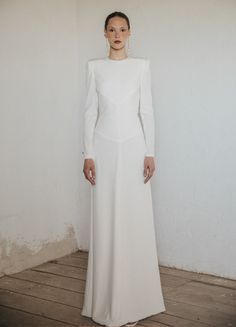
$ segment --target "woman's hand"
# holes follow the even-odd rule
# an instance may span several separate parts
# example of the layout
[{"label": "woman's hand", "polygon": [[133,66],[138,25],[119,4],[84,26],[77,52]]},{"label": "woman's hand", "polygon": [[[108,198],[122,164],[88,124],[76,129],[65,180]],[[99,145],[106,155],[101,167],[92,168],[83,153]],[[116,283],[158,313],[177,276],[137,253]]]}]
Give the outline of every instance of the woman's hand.
[{"label": "woman's hand", "polygon": [[144,183],[148,183],[147,182],[152,176],[154,172],[155,168],[155,166],[154,157],[148,156],[146,156],[144,160],[144,169],[143,174],[145,178]]},{"label": "woman's hand", "polygon": [[93,185],[97,184],[95,182],[96,175],[95,170],[95,164],[93,159],[88,158],[84,160],[84,164],[83,171],[84,174],[86,179]]}]

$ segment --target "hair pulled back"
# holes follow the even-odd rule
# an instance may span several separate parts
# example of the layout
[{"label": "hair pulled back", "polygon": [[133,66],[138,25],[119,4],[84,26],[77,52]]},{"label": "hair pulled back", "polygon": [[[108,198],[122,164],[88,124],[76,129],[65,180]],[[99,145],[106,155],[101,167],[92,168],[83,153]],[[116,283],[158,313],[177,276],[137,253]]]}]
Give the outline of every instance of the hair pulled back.
[{"label": "hair pulled back", "polygon": [[106,31],[107,30],[107,26],[109,22],[110,19],[114,17],[120,17],[125,19],[127,23],[128,27],[129,30],[130,28],[130,23],[129,19],[126,14],[123,14],[125,13],[118,11],[114,11],[116,12],[113,12],[106,17],[105,23],[104,27]]}]

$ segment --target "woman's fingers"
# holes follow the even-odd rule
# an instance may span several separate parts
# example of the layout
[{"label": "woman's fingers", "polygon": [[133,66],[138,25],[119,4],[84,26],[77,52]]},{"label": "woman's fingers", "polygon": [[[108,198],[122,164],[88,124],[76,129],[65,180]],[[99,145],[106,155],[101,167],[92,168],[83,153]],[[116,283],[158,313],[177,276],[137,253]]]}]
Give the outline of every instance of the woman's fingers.
[{"label": "woman's fingers", "polygon": [[147,168],[146,171],[146,173],[144,177],[147,177],[144,179],[144,183],[148,183],[146,182],[153,176],[154,170],[152,170],[149,168]]},{"label": "woman's fingers", "polygon": [[155,165],[154,158],[152,157],[145,157],[144,162],[144,169],[143,174],[145,178],[144,181],[144,183],[148,183],[146,182],[153,176],[155,169]]},{"label": "woman's fingers", "polygon": [[93,185],[97,184],[95,182],[96,174],[95,169],[95,165],[93,159],[85,159],[84,164],[84,166],[83,171],[86,179]]},{"label": "woman's fingers", "polygon": [[94,164],[91,168],[90,172],[91,178],[91,182],[94,186],[95,185],[95,181],[96,175],[95,171],[95,167]]}]

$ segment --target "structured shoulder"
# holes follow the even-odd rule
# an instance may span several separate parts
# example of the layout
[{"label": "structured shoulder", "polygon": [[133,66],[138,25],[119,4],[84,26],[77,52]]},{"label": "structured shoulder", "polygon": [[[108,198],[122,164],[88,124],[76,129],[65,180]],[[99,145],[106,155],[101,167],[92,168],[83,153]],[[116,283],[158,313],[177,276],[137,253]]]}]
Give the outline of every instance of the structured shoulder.
[{"label": "structured shoulder", "polygon": [[94,63],[95,64],[97,59],[88,59],[86,63],[87,67],[90,68],[90,69],[94,67]]},{"label": "structured shoulder", "polygon": [[87,60],[87,65],[88,69],[92,71],[96,71],[96,67],[97,67],[101,66],[102,62],[103,62],[105,61],[99,58],[91,58]]},{"label": "structured shoulder", "polygon": [[134,59],[137,61],[140,66],[140,68],[144,71],[149,69],[150,63],[150,59],[147,57],[135,57]]}]

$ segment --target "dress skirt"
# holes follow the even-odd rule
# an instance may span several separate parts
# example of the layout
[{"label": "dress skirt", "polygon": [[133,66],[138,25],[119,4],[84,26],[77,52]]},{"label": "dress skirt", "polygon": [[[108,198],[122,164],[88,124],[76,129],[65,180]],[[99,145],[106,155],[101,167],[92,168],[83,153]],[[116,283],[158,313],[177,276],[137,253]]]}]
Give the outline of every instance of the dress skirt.
[{"label": "dress skirt", "polygon": [[92,318],[95,322],[107,326],[121,326],[129,322],[139,320],[166,310],[163,299],[159,270],[153,212],[151,187],[150,180],[145,184],[143,175],[145,151],[145,141],[142,133],[126,140],[118,141],[107,137],[95,131],[94,137],[96,180],[96,185],[91,186],[91,207],[90,242],[84,299],[83,307],[81,314]]}]

